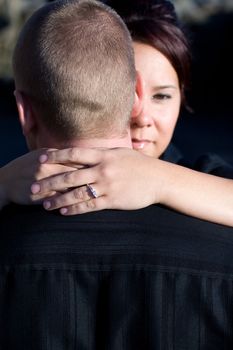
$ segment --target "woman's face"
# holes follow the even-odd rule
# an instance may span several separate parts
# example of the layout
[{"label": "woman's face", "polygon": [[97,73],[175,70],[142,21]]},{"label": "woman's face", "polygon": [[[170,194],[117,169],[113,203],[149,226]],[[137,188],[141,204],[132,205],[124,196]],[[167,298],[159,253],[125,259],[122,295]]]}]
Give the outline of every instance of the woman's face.
[{"label": "woman's face", "polygon": [[131,118],[131,133],[133,148],[147,155],[158,158],[165,151],[171,140],[178,117],[181,103],[181,95],[178,78],[175,70],[166,57],[153,47],[148,45],[135,42],[134,45],[136,68],[140,73],[142,78],[144,91],[144,95],[141,112]]}]

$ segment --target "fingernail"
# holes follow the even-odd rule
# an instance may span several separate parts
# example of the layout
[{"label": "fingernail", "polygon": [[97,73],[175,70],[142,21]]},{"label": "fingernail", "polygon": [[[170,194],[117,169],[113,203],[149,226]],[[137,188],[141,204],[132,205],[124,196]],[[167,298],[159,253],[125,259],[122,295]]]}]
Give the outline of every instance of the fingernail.
[{"label": "fingernail", "polygon": [[36,183],[34,184],[32,184],[31,189],[32,194],[38,194],[36,193],[40,192],[40,185]]},{"label": "fingernail", "polygon": [[46,210],[50,208],[51,206],[51,202],[49,201],[45,201],[43,204],[43,206]]},{"label": "fingernail", "polygon": [[64,215],[68,212],[68,209],[66,208],[61,208],[60,211],[61,214]]},{"label": "fingernail", "polygon": [[48,156],[44,154],[40,156],[39,159],[40,163],[43,163],[47,161],[48,160]]}]

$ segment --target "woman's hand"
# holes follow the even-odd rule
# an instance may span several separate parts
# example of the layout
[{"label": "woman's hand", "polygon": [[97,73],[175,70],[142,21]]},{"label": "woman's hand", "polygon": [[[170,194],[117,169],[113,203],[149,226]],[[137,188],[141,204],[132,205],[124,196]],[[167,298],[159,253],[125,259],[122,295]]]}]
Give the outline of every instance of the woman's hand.
[{"label": "woman's hand", "polygon": [[41,203],[43,198],[55,195],[57,193],[54,191],[50,191],[42,193],[36,194],[31,193],[31,184],[35,181],[42,179],[42,178],[51,176],[62,172],[74,170],[74,168],[58,164],[43,164],[39,162],[39,158],[41,154],[45,153],[46,149],[42,149],[30,152],[12,161],[0,169],[0,209],[7,204],[11,202],[19,204],[34,204]]},{"label": "woman's hand", "polygon": [[[105,209],[125,209],[129,210],[138,209],[160,201],[160,191],[162,187],[162,176],[156,176],[155,168],[157,159],[143,155],[140,153],[131,149],[121,148],[104,150],[100,149],[93,149],[72,148],[63,150],[49,151],[40,157],[41,163],[45,165],[60,164],[58,163],[68,164],[72,166],[83,165],[84,168],[59,175],[51,176],[32,185],[32,193],[43,196],[47,193],[62,191],[68,188],[71,189],[65,193],[44,201],[44,208],[50,210],[60,208],[60,212],[64,215],[72,215]],[[97,199],[93,196],[87,185],[88,183],[96,191]],[[151,184],[153,184],[153,191],[150,191]]]}]

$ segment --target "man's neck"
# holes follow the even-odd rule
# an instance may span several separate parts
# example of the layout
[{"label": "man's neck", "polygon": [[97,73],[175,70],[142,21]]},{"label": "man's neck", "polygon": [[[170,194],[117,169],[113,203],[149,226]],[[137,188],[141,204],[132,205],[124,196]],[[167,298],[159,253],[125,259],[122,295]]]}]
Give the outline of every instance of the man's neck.
[{"label": "man's neck", "polygon": [[132,148],[132,145],[131,138],[127,137],[123,138],[113,138],[105,139],[101,138],[101,139],[96,138],[90,139],[83,139],[75,141],[72,141],[70,145],[69,146],[85,148],[114,148],[121,147]]},{"label": "man's neck", "polygon": [[36,148],[46,147],[47,148],[66,148],[71,147],[92,148],[117,148],[119,147],[132,148],[132,144],[130,135],[130,131],[127,134],[121,137],[98,138],[80,139],[76,140],[72,140],[65,142],[59,142],[50,136],[51,137],[46,137],[40,140],[38,143]]}]

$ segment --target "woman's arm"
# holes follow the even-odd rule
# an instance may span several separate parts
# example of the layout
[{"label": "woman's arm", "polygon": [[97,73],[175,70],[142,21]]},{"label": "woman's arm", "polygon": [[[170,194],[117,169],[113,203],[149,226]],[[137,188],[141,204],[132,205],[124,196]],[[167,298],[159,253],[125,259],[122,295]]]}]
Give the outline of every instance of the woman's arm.
[{"label": "woman's arm", "polygon": [[[202,173],[154,158],[143,155],[136,151],[128,149],[118,149],[108,150],[71,148],[64,150],[48,152],[40,158],[43,164],[72,163],[87,164],[89,168],[78,170],[39,181],[32,186],[32,193],[41,194],[51,191],[60,191],[64,188],[74,188],[70,191],[44,202],[44,207],[49,210],[60,208],[61,213],[65,215],[72,215],[102,209],[138,209],[154,203],[159,203],[177,210],[185,214],[222,224],[233,226],[233,181]],[[93,199],[87,188],[87,183],[92,185],[99,197]]]},{"label": "woman's arm", "polygon": [[158,165],[165,176],[166,185],[162,194],[161,203],[185,214],[189,215],[217,223],[226,225],[233,226],[233,180],[220,177],[199,172],[183,167],[170,163],[160,161]]}]

